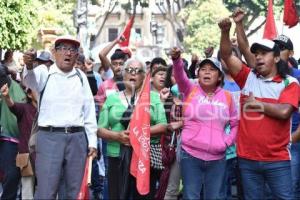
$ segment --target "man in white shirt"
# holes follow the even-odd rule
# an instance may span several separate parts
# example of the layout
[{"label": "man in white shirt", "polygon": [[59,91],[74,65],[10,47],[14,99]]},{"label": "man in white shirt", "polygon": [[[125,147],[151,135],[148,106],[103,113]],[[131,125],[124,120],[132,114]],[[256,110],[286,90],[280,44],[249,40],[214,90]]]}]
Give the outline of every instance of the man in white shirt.
[{"label": "man in white shirt", "polygon": [[55,63],[48,70],[45,65],[41,65],[33,69],[33,62],[34,58],[33,54],[29,50],[24,56],[24,61],[26,65],[26,69],[24,69],[24,84],[30,88],[36,91],[41,95],[38,122],[39,129],[36,140],[36,173],[38,185],[35,198],[40,199],[55,199],[57,194],[60,179],[62,174],[65,184],[66,199],[76,199],[78,194],[83,176],[86,157],[88,155],[95,157],[97,156],[97,135],[96,137],[97,126],[95,114],[95,105],[88,81],[83,72],[74,68],[80,46],[80,42],[70,36],[57,37],[52,53],[55,59]]}]

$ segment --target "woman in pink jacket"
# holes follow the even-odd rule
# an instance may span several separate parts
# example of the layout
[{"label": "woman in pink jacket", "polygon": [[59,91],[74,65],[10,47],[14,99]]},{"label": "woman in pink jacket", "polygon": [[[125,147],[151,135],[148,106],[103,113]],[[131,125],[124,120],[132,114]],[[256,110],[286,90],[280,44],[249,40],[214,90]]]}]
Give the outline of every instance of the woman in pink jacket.
[{"label": "woman in pink jacket", "polygon": [[[182,144],[181,159],[180,163],[184,189],[183,196],[184,199],[200,199],[200,193],[203,189],[204,199],[223,199],[221,192],[224,183],[225,161],[225,151],[228,146],[234,144],[236,136],[238,123],[237,109],[230,93],[222,89],[223,79],[223,74],[221,70],[221,64],[216,58],[209,58],[204,60],[199,64],[198,77],[198,84],[191,83],[184,72],[182,59],[180,57],[180,50],[174,47],[171,52],[174,68],[174,76],[184,100],[183,113],[184,120],[182,134]],[[230,126],[230,134],[225,132],[226,126]]]}]

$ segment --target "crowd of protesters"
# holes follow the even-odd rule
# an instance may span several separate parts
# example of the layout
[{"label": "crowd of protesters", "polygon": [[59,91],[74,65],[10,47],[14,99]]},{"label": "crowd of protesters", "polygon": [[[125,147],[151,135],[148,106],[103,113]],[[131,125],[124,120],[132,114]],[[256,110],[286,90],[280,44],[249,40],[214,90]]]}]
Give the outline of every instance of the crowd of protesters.
[{"label": "crowd of protesters", "polygon": [[[293,55],[294,45],[289,37],[281,34],[273,40],[265,39],[257,40],[250,46],[243,27],[244,11],[238,8],[233,12],[232,17],[220,20],[218,24],[221,34],[220,43],[217,53],[212,46],[204,50],[205,58],[200,59],[195,53],[191,55],[191,63],[184,59],[180,48],[172,47],[167,60],[158,57],[146,61],[134,56],[128,47],[115,47],[124,40],[123,36],[118,37],[99,52],[101,65],[98,71],[94,71],[95,60],[85,57],[78,40],[70,36],[61,36],[56,39],[50,52],[46,51],[37,52],[33,49],[27,50],[17,63],[13,58],[14,51],[7,49],[0,67],[0,87],[1,91],[0,110],[0,165],[1,199],[77,199],[84,173],[85,163],[87,156],[92,157],[92,183],[90,187],[90,199],[286,199],[300,199],[300,115],[298,111],[300,95],[299,85],[300,71]],[[149,110],[150,116],[150,185],[149,193],[145,195],[138,192],[136,178],[129,173],[129,167],[132,151],[129,135],[129,126],[132,114],[138,102],[147,74],[151,75],[151,86]],[[230,38],[231,23],[235,23],[236,38]]]}]

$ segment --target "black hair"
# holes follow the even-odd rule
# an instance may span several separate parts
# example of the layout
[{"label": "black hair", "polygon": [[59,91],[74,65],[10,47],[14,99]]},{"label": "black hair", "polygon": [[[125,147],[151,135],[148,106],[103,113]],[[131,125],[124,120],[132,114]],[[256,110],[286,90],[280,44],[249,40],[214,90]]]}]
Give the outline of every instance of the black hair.
[{"label": "black hair", "polygon": [[286,78],[286,76],[291,74],[292,72],[292,71],[289,67],[287,62],[281,59],[280,59],[278,63],[276,63],[277,71],[278,75],[284,79]]},{"label": "black hair", "polygon": [[167,72],[165,82],[165,87],[167,88],[171,88],[173,85],[171,80],[172,74],[173,65],[170,65],[167,70]]},{"label": "black hair", "polygon": [[126,59],[126,55],[121,51],[115,51],[117,52],[113,53],[110,59],[111,59],[111,61],[120,59],[125,60]]},{"label": "black hair", "polygon": [[167,65],[166,61],[162,58],[161,57],[158,57],[154,58],[151,62],[150,67],[150,71],[152,71],[153,65],[157,64],[161,64],[162,65],[167,66]]},{"label": "black hair", "polygon": [[288,63],[290,63],[292,67],[298,69],[298,64],[295,58],[293,57],[289,57],[288,59]]},{"label": "black hair", "polygon": [[14,51],[9,49],[9,50],[6,51],[4,55],[4,60],[7,60],[11,54],[12,56],[14,52]]},{"label": "black hair", "polygon": [[[172,75],[173,65],[169,65],[167,68],[167,72],[165,82],[165,86],[166,88],[170,88],[174,85],[173,84],[171,80]],[[184,68],[184,70],[186,74],[188,77],[189,78],[190,78],[189,76],[189,72],[187,68]]]},{"label": "black hair", "polygon": [[79,54],[79,57],[78,55],[77,61],[79,61],[84,64],[85,62],[85,56],[83,54]]}]

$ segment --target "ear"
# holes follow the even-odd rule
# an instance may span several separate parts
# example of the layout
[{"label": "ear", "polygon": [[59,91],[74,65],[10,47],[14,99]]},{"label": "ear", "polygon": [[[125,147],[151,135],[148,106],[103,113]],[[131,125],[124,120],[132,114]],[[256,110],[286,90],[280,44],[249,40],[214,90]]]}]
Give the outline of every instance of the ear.
[{"label": "ear", "polygon": [[280,56],[276,56],[274,59],[276,64],[277,63],[280,61]]},{"label": "ear", "polygon": [[293,50],[289,50],[289,57],[293,57],[294,53],[294,51]]}]

